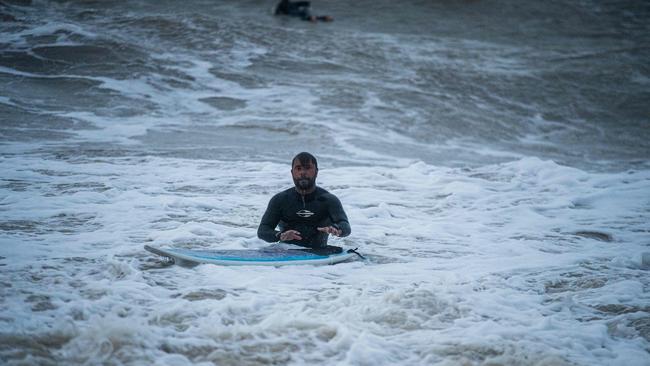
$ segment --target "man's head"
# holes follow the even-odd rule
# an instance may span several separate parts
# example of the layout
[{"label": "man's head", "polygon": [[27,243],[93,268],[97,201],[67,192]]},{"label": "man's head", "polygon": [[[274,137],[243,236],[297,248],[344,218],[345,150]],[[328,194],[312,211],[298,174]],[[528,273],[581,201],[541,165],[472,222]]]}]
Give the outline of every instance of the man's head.
[{"label": "man's head", "polygon": [[301,152],[293,158],[291,171],[294,183],[298,190],[304,192],[311,192],[315,187],[315,183],[318,172],[318,167],[316,158],[308,152]]}]

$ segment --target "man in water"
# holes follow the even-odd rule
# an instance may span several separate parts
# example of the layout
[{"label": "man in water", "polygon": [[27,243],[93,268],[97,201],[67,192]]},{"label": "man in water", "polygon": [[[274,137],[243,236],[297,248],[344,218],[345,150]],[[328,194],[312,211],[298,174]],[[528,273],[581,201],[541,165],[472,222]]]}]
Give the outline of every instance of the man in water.
[{"label": "man in water", "polygon": [[272,197],[263,216],[257,232],[259,238],[268,242],[283,242],[313,248],[326,247],[329,234],[339,237],[348,236],[351,232],[349,221],[338,198],[324,189],[316,186],[316,180],[318,169],[316,158],[307,152],[301,152],[293,158],[291,172],[295,186],[279,193]]},{"label": "man in water", "polygon": [[288,0],[281,0],[276,6],[274,13],[276,15],[286,15],[298,17],[303,20],[306,20],[314,22],[318,20],[325,21],[331,21],[334,19],[330,16],[317,16],[311,15],[310,8],[310,1],[298,1],[292,2]]}]

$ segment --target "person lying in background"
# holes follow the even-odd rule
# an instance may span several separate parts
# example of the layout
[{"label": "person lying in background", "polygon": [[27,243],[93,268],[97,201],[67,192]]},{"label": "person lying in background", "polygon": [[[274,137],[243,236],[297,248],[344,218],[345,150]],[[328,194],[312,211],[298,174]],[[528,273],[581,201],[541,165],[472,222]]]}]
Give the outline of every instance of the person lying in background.
[{"label": "person lying in background", "polygon": [[319,20],[322,21],[333,21],[332,17],[327,15],[321,16],[316,16],[311,14],[310,7],[310,1],[296,1],[282,0],[276,5],[274,13],[276,15],[286,15],[290,16],[297,17],[303,20],[315,22]]}]

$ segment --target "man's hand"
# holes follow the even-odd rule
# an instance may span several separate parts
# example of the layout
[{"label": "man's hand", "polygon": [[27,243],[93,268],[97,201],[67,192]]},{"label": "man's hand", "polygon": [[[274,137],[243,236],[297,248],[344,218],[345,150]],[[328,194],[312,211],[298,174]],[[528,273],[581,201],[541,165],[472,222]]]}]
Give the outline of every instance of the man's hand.
[{"label": "man's hand", "polygon": [[302,239],[299,232],[295,230],[289,230],[282,232],[280,235],[280,241],[300,240]]},{"label": "man's hand", "polygon": [[317,228],[318,231],[326,233],[337,236],[341,236],[342,232],[343,231],[332,226],[328,226],[326,227],[321,227]]}]

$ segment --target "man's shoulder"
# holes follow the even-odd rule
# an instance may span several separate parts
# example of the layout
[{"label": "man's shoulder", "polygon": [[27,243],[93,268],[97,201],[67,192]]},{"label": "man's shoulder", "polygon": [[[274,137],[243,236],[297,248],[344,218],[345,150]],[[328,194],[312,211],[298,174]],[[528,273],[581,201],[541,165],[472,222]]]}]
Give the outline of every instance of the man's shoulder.
[{"label": "man's shoulder", "polygon": [[[294,186],[285,190],[281,191],[277,193],[273,196],[272,200],[277,200],[296,199],[296,191]],[[316,186],[315,190],[312,194],[319,199],[329,199],[333,198],[336,199],[336,196],[320,186]]]},{"label": "man's shoulder", "polygon": [[319,186],[316,186],[316,194],[319,195],[330,195],[331,193],[325,189]]},{"label": "man's shoulder", "polygon": [[316,194],[317,199],[321,201],[339,200],[338,199],[333,193],[331,193],[325,189],[321,188],[322,187],[317,187]]},{"label": "man's shoulder", "polygon": [[281,199],[286,199],[290,197],[291,197],[292,192],[296,191],[295,190],[294,188],[289,188],[287,189],[282,191],[275,194],[272,199],[274,200]]}]

